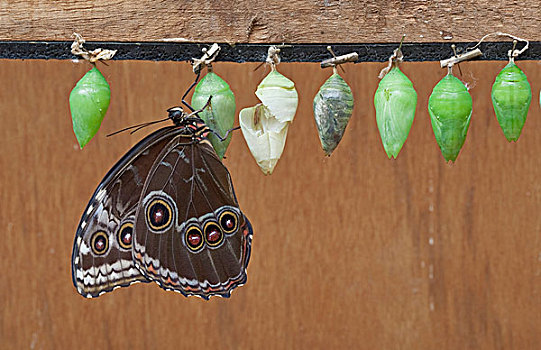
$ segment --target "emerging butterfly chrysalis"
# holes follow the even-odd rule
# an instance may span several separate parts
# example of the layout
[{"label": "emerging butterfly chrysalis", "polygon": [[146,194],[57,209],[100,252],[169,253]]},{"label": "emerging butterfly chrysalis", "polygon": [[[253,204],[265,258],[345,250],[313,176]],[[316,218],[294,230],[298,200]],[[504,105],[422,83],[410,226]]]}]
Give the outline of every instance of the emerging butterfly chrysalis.
[{"label": "emerging butterfly chrysalis", "polygon": [[328,64],[333,67],[333,73],[320,88],[314,99],[313,104],[314,117],[316,124],[322,148],[326,156],[330,156],[337,147],[343,136],[348,123],[352,115],[354,102],[352,92],[350,87],[338,73],[337,68],[337,64],[351,61],[355,61],[359,58],[357,53],[353,53],[336,57],[330,46],[327,49],[333,54],[334,58],[321,63],[322,68],[328,66],[326,62],[333,62]]}]

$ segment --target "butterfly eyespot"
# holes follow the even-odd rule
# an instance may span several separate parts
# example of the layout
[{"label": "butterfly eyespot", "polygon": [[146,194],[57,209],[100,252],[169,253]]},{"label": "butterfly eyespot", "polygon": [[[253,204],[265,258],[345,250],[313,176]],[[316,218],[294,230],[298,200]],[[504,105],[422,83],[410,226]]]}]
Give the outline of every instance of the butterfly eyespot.
[{"label": "butterfly eyespot", "polygon": [[97,255],[102,255],[106,253],[108,249],[109,244],[108,239],[108,237],[106,233],[102,231],[98,231],[92,235],[91,242],[91,248],[93,253]]},{"label": "butterfly eyespot", "polygon": [[147,223],[152,230],[158,231],[166,229],[172,222],[172,210],[170,205],[165,200],[161,199],[154,199],[147,207],[147,216],[146,214]]},{"label": "butterfly eyespot", "polygon": [[196,251],[200,249],[203,245],[204,241],[203,236],[201,231],[198,227],[194,226],[190,226],[186,231],[185,234],[185,240],[187,247],[193,251]]},{"label": "butterfly eyespot", "polygon": [[223,239],[223,235],[221,230],[217,223],[213,221],[210,221],[205,224],[204,230],[205,234],[205,239],[209,246],[213,247],[217,246],[221,243]]},{"label": "butterfly eyespot", "polygon": [[132,245],[133,231],[133,224],[131,223],[126,223],[124,224],[123,224],[118,232],[117,236],[118,242],[120,246],[121,247],[125,249],[131,249]]},{"label": "butterfly eyespot", "polygon": [[225,233],[231,233],[236,231],[237,229],[238,221],[237,216],[234,212],[230,211],[224,211],[221,215],[220,213],[219,222],[222,229]]}]

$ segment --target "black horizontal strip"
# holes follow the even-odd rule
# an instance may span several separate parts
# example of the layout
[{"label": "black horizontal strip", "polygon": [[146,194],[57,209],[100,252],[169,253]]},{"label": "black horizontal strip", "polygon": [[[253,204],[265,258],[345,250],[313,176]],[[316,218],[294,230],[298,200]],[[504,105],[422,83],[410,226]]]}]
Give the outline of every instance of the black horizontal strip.
[{"label": "black horizontal strip", "polygon": [[[211,43],[142,42],[86,42],[85,47],[90,50],[99,47],[119,50],[113,59],[118,60],[180,61],[186,61],[202,56],[201,48],[209,47]],[[71,59],[78,58],[70,53],[71,41],[0,41],[0,59]],[[356,51],[359,55],[359,62],[379,62],[386,61],[399,43],[358,43],[356,44],[332,44],[333,51],[338,55]],[[402,47],[405,61],[438,61],[452,56],[451,42],[435,42],[433,43],[404,43]],[[221,50],[216,61],[239,62],[261,62],[265,61],[269,44],[220,44]],[[280,55],[283,62],[318,62],[331,57],[326,48],[329,44],[293,44],[282,49]],[[479,46],[483,53],[479,60],[508,60],[507,54],[512,46],[511,42],[484,42]],[[541,41],[530,42],[530,47],[517,59],[524,60],[541,60]],[[459,53],[477,44],[473,42],[455,43]],[[524,43],[519,43],[516,48],[521,49]]]}]

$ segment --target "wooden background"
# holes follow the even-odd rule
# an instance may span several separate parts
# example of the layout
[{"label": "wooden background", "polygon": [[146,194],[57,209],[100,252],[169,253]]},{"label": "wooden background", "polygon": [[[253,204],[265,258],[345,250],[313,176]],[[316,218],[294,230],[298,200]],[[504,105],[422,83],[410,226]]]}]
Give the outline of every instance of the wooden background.
[{"label": "wooden background", "polygon": [[407,42],[436,42],[445,40],[476,41],[484,34],[497,31],[505,31],[535,41],[541,41],[541,2],[534,0],[511,1],[505,0],[385,0],[298,0],[280,1],[268,0],[172,1],[82,0],[60,1],[36,0],[11,0],[0,2],[0,40],[71,40],[74,31],[82,34],[89,41],[158,41],[162,40],[218,42],[233,43],[243,42],[258,43],[280,42],[297,43],[321,43],[398,42],[404,33],[408,33]]},{"label": "wooden background", "polygon": [[[539,349],[541,338],[541,169],[539,165],[541,118],[539,99],[541,65],[537,62],[518,62],[532,83],[533,101],[523,133],[517,144],[507,143],[495,119],[490,100],[491,83],[505,62],[474,62],[461,64],[463,79],[473,85],[474,112],[467,140],[455,165],[445,164],[434,138],[426,108],[431,89],[444,74],[438,63],[406,63],[401,67],[413,82],[419,96],[417,114],[408,140],[397,161],[388,160],[379,139],[372,99],[378,83],[377,76],[384,63],[348,64],[344,76],[355,96],[355,111],[343,140],[331,158],[323,157],[312,113],[312,98],[331,70],[321,70],[317,64],[282,63],[277,69],[296,82],[300,97],[299,111],[290,129],[285,151],[272,177],[263,175],[250,154],[240,131],[235,134],[225,162],[231,172],[242,209],[251,220],[255,231],[248,283],[235,291],[230,299],[201,300],[163,291],[154,284],[137,284],[88,301],[76,293],[71,281],[70,262],[73,239],[80,216],[99,181],[114,162],[150,130],[105,139],[105,134],[133,124],[163,117],[167,108],[179,104],[179,98],[193,77],[188,63],[116,61],[100,67],[112,87],[112,103],[99,133],[82,152],[73,135],[68,103],[69,91],[88,68],[88,64],[68,61],[0,61],[0,188],[1,262],[0,329],[1,349],[109,348],[114,349],[320,349]],[[216,63],[214,71],[229,82],[236,95],[238,110],[257,103],[254,90],[269,68],[254,70],[256,64]]]}]

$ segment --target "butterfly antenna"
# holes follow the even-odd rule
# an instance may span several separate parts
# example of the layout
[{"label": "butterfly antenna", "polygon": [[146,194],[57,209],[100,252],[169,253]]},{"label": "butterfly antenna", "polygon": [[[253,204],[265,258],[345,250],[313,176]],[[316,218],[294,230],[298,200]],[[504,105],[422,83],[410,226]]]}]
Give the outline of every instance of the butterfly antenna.
[{"label": "butterfly antenna", "polygon": [[133,129],[136,129],[130,132],[130,134],[132,134],[141,129],[151,125],[163,122],[169,120],[169,117],[163,119],[155,121],[149,122],[144,123],[128,127],[117,131],[110,134],[106,135],[106,137],[110,137],[123,132]]},{"label": "butterfly antenna", "polygon": [[184,94],[181,99],[182,103],[187,107],[188,107],[191,112],[194,112],[194,110],[191,105],[186,102],[185,99],[189,93],[194,87],[198,82],[200,77],[200,70],[196,75],[195,81],[193,82]]},{"label": "butterfly antenna", "polygon": [[253,70],[254,72],[256,71],[263,66],[266,62],[261,62],[260,64],[256,66]]},{"label": "butterfly antenna", "polygon": [[166,118],[164,119],[159,121],[149,122],[140,126],[139,127],[135,129],[130,132],[130,135],[133,134],[141,129],[142,129],[148,126],[162,122],[163,122],[169,119],[170,118]]}]

